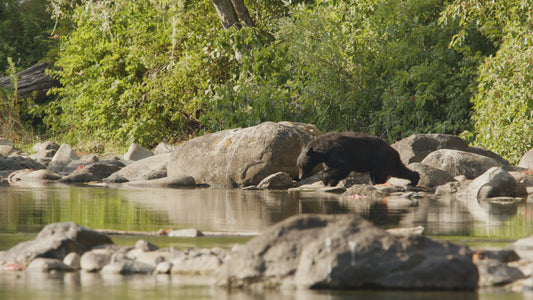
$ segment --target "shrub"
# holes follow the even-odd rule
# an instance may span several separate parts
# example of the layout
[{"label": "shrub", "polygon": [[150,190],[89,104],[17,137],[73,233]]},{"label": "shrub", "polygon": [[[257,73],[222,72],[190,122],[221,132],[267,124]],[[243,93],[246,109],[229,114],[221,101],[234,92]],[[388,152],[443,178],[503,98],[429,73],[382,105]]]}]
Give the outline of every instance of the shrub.
[{"label": "shrub", "polygon": [[531,14],[533,4],[527,1],[510,0],[502,1],[474,1],[456,1],[447,9],[447,16],[460,20],[463,29],[456,37],[456,46],[462,47],[465,40],[472,39],[472,33],[478,33],[484,36],[498,47],[495,55],[489,56],[480,67],[480,74],[478,80],[477,93],[473,99],[473,118],[475,122],[475,144],[494,151],[506,158],[513,163],[517,163],[523,154],[533,146],[533,117],[532,113],[533,109],[533,54],[533,20]]}]

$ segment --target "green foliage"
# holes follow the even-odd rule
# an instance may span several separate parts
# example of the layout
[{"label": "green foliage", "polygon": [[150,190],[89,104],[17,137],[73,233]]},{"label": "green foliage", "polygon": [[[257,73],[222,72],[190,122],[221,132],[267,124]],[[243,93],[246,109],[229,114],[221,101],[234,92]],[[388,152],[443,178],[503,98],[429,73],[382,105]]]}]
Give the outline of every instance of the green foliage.
[{"label": "green foliage", "polygon": [[[54,16],[72,23],[73,31],[61,37],[61,50],[56,66],[62,68],[54,73],[63,85],[54,91],[60,98],[48,107],[46,121],[52,132],[68,138],[71,143],[82,144],[92,140],[125,145],[134,142],[150,146],[163,140],[178,140],[200,133],[229,128],[250,126],[265,121],[291,120],[316,124],[321,130],[349,130],[369,132],[393,141],[416,132],[459,133],[472,130],[471,112],[479,66],[484,58],[495,53],[505,36],[501,23],[520,19],[487,12],[463,16],[468,9],[445,0],[418,0],[282,1],[246,1],[257,28],[223,29],[210,1],[157,1],[153,0],[127,1],[70,1],[52,0]],[[486,15],[483,27],[471,22],[471,18]],[[477,1],[465,1],[469,5]]]},{"label": "green foliage", "polygon": [[277,121],[286,119],[313,123],[323,130],[353,130],[369,132],[394,140],[416,132],[435,132],[458,133],[471,128],[469,112],[471,107],[472,85],[476,76],[481,55],[448,48],[459,26],[453,22],[444,23],[439,21],[446,2],[434,0],[413,0],[403,1],[385,0],[381,1],[318,1],[313,5],[298,5],[293,7],[289,16],[280,20],[275,31],[275,42],[267,43],[249,37],[244,39],[249,43],[242,60],[240,74],[220,88],[213,99],[212,111],[207,115],[205,124],[216,124],[217,129],[240,126],[250,126],[266,120]]},{"label": "green foliage", "polygon": [[45,57],[54,42],[49,36],[52,30],[54,23],[46,9],[47,0],[31,0],[25,1],[5,0],[0,3],[0,77],[5,76],[5,71],[9,66],[7,62],[8,57],[12,58],[19,69],[18,71],[29,67]]},{"label": "green foliage", "polygon": [[26,109],[31,103],[31,99],[20,99],[18,95],[18,85],[19,79],[16,73],[16,66],[11,57],[7,57],[8,66],[7,73],[13,88],[11,89],[2,89],[0,86],[0,136],[7,138],[15,142],[20,142],[23,140],[27,140],[31,138],[29,132],[27,129],[21,116],[25,115]]},{"label": "green foliage", "polygon": [[533,18],[531,14],[533,4],[529,1],[509,0],[505,1],[457,1],[448,11],[449,16],[461,20],[463,30],[458,37],[456,43],[462,47],[462,41],[470,37],[466,30],[475,30],[488,38],[494,43],[500,46],[495,55],[487,58],[480,68],[480,75],[478,79],[478,92],[472,100],[474,105],[475,137],[475,144],[497,152],[513,163],[517,163],[523,154],[533,147],[533,88],[532,84],[533,80]]},{"label": "green foliage", "polygon": [[88,2],[74,10],[73,20],[76,28],[70,35],[62,37],[63,50],[55,66],[63,68],[55,73],[63,87],[55,90],[61,100],[52,104],[47,121],[54,132],[67,136],[76,144],[94,139],[124,144],[135,142],[147,145],[152,145],[166,138],[185,136],[199,129],[199,124],[195,117],[202,106],[202,97],[209,87],[225,80],[231,70],[231,59],[223,45],[217,44],[219,31],[215,30],[218,20],[209,3],[203,2],[185,7],[173,1],[166,2],[146,0],[132,2],[122,0],[110,2]]}]

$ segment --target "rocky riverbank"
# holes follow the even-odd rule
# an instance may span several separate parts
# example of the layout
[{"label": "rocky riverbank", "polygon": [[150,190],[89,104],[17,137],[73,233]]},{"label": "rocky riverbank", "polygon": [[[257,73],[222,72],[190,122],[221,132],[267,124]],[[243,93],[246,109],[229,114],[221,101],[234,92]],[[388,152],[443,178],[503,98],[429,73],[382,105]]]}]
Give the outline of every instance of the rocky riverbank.
[{"label": "rocky riverbank", "polygon": [[122,275],[135,274],[157,274],[171,276],[201,276],[207,279],[207,283],[230,289],[244,289],[249,290],[298,288],[327,289],[369,289],[434,290],[476,290],[480,288],[502,286],[511,291],[520,291],[532,289],[531,277],[533,262],[533,240],[529,238],[518,240],[504,249],[474,250],[466,246],[424,237],[422,228],[384,230],[359,217],[351,215],[299,215],[280,222],[243,245],[236,245],[232,250],[219,248],[205,249],[194,248],[190,249],[161,248],[141,239],[132,247],[118,246],[105,234],[71,223],[54,223],[45,227],[34,240],[23,242],[6,251],[0,252],[0,271],[41,272],[80,272]]},{"label": "rocky riverbank", "polygon": [[[532,289],[533,255],[530,251],[531,237],[517,241],[504,250],[473,250],[468,247],[423,237],[423,228],[399,231],[385,231],[356,216],[301,215],[282,221],[248,243],[233,249],[162,249],[140,240],[135,248],[115,246],[106,235],[71,223],[50,224],[38,236],[36,240],[22,243],[0,254],[0,265],[3,270],[21,269],[122,273],[200,274],[211,276],[219,285],[231,288],[283,288],[287,287],[353,289],[368,288],[399,289],[472,290],[486,286],[507,286],[513,290]],[[222,131],[193,139],[177,146],[161,144],[152,151],[133,144],[125,155],[117,156],[77,155],[70,146],[46,142],[35,145],[32,154],[23,153],[14,148],[9,141],[0,140],[0,175],[5,183],[16,185],[47,184],[53,182],[70,184],[121,185],[158,187],[225,187],[249,189],[288,189],[296,192],[309,190],[339,194],[339,200],[354,202],[366,198],[386,202],[389,207],[414,207],[420,198],[445,196],[452,201],[461,201],[474,211],[483,206],[511,209],[521,202],[528,201],[533,193],[533,151],[528,152],[517,167],[510,165],[506,160],[487,150],[468,146],[461,138],[452,135],[434,134],[413,135],[392,145],[399,153],[403,163],[421,175],[418,187],[409,187],[406,180],[392,178],[384,185],[371,186],[367,175],[354,173],[336,187],[323,187],[319,173],[298,183],[296,160],[303,146],[320,133],[313,125],[285,122],[277,123],[267,122],[254,127]]]}]

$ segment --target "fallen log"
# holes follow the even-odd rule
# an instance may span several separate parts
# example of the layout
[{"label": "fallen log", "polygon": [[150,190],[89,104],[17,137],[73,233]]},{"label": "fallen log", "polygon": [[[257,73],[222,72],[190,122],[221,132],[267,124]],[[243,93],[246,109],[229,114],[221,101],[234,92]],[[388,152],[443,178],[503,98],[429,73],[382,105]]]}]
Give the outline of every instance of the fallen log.
[{"label": "fallen log", "polygon": [[[47,93],[50,88],[59,86],[59,82],[45,73],[45,70],[51,66],[47,63],[40,63],[31,67],[16,74],[19,78],[17,91],[19,98],[24,99],[32,97],[35,95],[34,101],[37,103],[41,103],[48,99]],[[9,89],[13,90],[13,85],[9,77],[8,76],[0,78],[0,88]]]}]

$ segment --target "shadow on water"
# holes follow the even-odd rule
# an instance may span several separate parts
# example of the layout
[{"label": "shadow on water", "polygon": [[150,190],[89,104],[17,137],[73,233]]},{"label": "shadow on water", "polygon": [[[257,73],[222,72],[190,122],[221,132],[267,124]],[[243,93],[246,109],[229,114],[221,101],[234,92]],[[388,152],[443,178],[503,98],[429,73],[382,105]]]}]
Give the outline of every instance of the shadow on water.
[{"label": "shadow on water", "polygon": [[[10,187],[0,186],[0,250],[6,249],[23,240],[31,239],[46,225],[54,222],[71,221],[90,228],[136,231],[156,231],[160,229],[196,228],[205,232],[211,231],[233,233],[259,233],[275,223],[294,215],[305,213],[317,213],[334,214],[349,213],[363,216],[383,228],[424,226],[426,235],[462,242],[474,240],[491,241],[502,240],[506,242],[531,235],[533,231],[533,206],[528,203],[495,203],[427,197],[409,201],[390,202],[385,199],[351,199],[319,192],[251,191],[235,189],[149,189],[48,185],[37,187]],[[375,299],[505,299],[527,299],[525,294],[491,293],[428,293],[369,291],[298,291],[254,294],[242,293],[233,293],[217,290],[208,284],[209,279],[171,276],[135,276],[103,277],[99,274],[74,273],[70,274],[14,273],[0,273],[0,299],[102,299],[131,299],[144,298],[175,299],[206,298],[229,299]],[[219,245],[217,241],[210,238],[199,238],[182,241],[188,246],[210,247]],[[226,240],[228,247],[240,240]],[[163,247],[173,245],[172,240],[163,245],[157,244]],[[128,245],[133,245],[138,237],[133,237]]]}]

